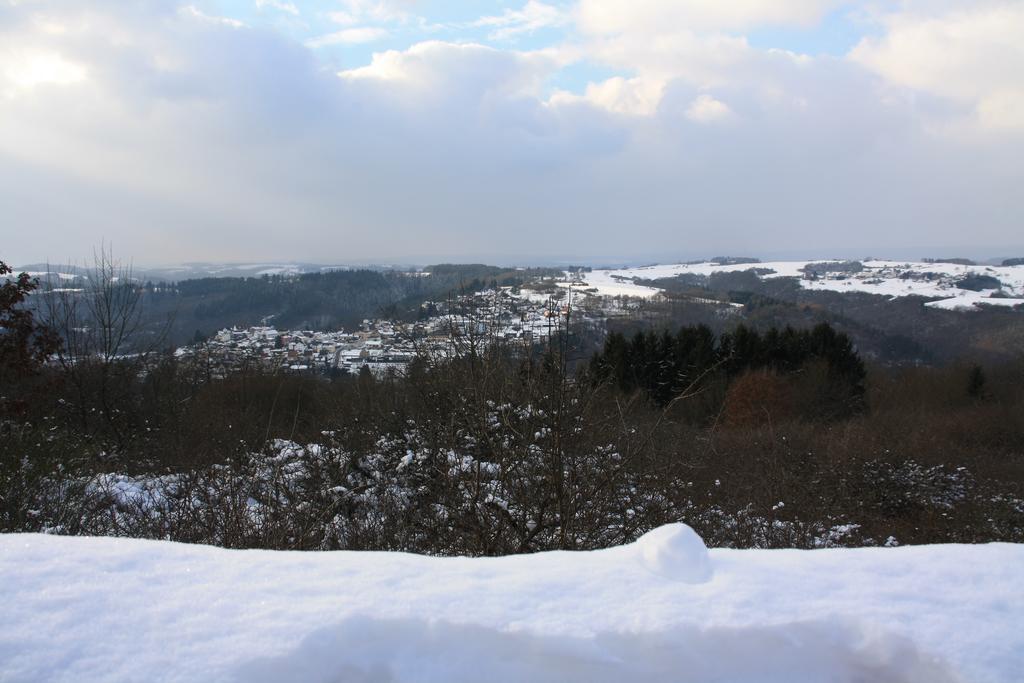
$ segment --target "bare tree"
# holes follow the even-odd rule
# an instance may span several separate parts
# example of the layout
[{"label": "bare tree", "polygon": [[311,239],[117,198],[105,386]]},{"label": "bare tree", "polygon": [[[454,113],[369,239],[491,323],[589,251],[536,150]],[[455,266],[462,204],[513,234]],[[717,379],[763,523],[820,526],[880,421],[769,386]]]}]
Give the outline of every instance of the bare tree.
[{"label": "bare tree", "polygon": [[59,286],[60,282],[50,279],[44,291],[42,307],[44,322],[61,335],[63,346],[57,357],[77,395],[76,410],[82,427],[88,428],[93,413],[98,412],[106,429],[120,445],[125,436],[117,418],[118,406],[130,390],[131,380],[143,373],[165,339],[167,325],[143,336],[142,298],[143,290],[134,273],[132,266],[118,261],[104,244],[94,254],[91,266],[84,269],[84,286],[73,288]]}]

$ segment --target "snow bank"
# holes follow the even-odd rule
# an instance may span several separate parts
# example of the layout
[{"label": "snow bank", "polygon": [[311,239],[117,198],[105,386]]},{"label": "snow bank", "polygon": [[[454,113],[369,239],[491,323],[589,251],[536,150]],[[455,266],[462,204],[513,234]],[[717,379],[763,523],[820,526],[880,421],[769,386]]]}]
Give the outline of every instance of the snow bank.
[{"label": "snow bank", "polygon": [[231,551],[207,547],[122,539],[0,535],[0,681],[196,680],[213,681],[725,681],[794,683],[804,681],[976,682],[1020,680],[1024,661],[1024,546],[1005,545],[809,551],[707,551],[687,527],[673,526],[655,531],[631,546],[586,553],[559,552],[491,559],[432,558],[396,553]]}]

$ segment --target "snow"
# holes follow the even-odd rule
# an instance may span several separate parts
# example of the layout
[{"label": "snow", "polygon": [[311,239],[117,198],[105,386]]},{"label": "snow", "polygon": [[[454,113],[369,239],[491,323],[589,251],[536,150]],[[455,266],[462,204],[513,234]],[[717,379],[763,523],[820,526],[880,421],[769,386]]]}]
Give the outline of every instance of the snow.
[{"label": "snow", "polygon": [[661,289],[635,284],[631,279],[640,277],[644,279],[662,276],[654,276],[636,273],[644,269],[633,269],[620,271],[596,270],[584,274],[583,280],[586,288],[595,288],[600,296],[629,296],[645,298],[649,298],[660,293]]},{"label": "snow", "polygon": [[978,292],[967,290],[960,290],[956,296],[926,303],[925,306],[950,310],[970,310],[985,305],[1013,307],[1024,304],[1024,298],[991,298],[992,290],[986,290]]},{"label": "snow", "polygon": [[[794,277],[805,289],[844,292],[859,292],[892,297],[917,296],[942,299],[926,305],[952,310],[969,309],[982,305],[1015,306],[1024,303],[1024,266],[999,266],[872,260],[862,262],[864,271],[837,277],[824,277],[816,280],[804,279],[804,268],[810,264],[839,262],[832,260],[812,260],[808,261],[779,261],[725,265],[712,262],[656,265],[610,270],[596,270],[579,275],[586,287],[595,289],[600,296],[629,296],[649,298],[660,293],[660,289],[637,284],[635,280],[654,280],[688,274],[707,276],[717,272],[740,272],[755,269],[770,272],[761,276],[767,278]],[[990,276],[1000,280],[1005,298],[992,298],[993,290],[976,292],[956,289],[956,281],[968,275]]]},{"label": "snow", "polygon": [[25,535],[0,535],[0,680],[5,681],[481,681],[724,681],[797,683],[804,681],[1006,682],[1019,680],[1024,664],[1024,546],[1006,544],[799,551],[706,550],[690,529],[676,525],[654,531],[632,545],[595,552],[556,552],[500,558],[433,558],[398,553],[237,551],[153,541]]},{"label": "snow", "polygon": [[642,563],[652,572],[663,577],[688,583],[701,583],[710,580],[713,572],[708,551],[703,541],[692,528],[683,524],[671,524],[656,529],[642,536],[637,542]]},{"label": "snow", "polygon": [[28,275],[33,278],[45,278],[51,275],[56,275],[59,280],[66,281],[74,280],[79,278],[78,275],[60,272],[44,271],[27,271]]}]

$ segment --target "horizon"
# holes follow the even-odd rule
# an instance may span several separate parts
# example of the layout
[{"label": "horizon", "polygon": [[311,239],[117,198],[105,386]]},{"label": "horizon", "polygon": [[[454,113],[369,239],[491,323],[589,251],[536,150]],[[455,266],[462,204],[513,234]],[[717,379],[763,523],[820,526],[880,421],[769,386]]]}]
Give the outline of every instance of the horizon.
[{"label": "horizon", "polygon": [[[859,261],[872,260],[914,262],[960,258],[970,259],[980,264],[994,264],[1005,259],[1020,258],[1024,251],[1022,247],[998,249],[983,252],[973,251],[969,248],[940,250],[915,249],[911,248],[893,249],[888,252],[841,250],[837,253],[813,254],[808,251],[731,253],[722,251],[702,255],[671,257],[666,255],[623,259],[608,258],[574,259],[570,257],[546,258],[522,256],[512,257],[493,254],[471,255],[463,259],[447,259],[442,256],[418,261],[392,258],[343,260],[261,259],[228,261],[222,260],[196,260],[173,262],[140,262],[113,252],[111,256],[117,262],[141,271],[167,271],[194,267],[219,266],[231,268],[267,266],[308,266],[326,268],[421,268],[441,264],[479,264],[503,267],[537,267],[584,266],[599,269],[607,268],[611,269],[680,263],[711,263],[715,257],[742,258],[754,258],[764,262],[788,262],[844,260]],[[9,264],[16,270],[35,270],[42,267],[90,268],[90,257],[77,260],[51,260],[25,261]]]}]

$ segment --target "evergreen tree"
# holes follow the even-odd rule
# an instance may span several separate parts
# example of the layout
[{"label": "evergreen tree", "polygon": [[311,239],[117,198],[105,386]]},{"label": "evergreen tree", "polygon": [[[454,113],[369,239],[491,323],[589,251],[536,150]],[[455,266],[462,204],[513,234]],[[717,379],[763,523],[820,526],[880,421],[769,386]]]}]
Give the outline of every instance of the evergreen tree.
[{"label": "evergreen tree", "polygon": [[979,365],[975,364],[970,368],[968,376],[967,393],[970,398],[977,400],[985,399],[986,394],[986,385],[987,381],[983,370]]},{"label": "evergreen tree", "polygon": [[55,333],[37,322],[32,311],[24,306],[25,300],[38,286],[38,282],[24,272],[13,279],[6,277],[14,272],[6,263],[0,260],[0,275],[3,279],[0,289],[0,378],[29,374],[35,371],[59,346],[59,341]]},{"label": "evergreen tree", "polygon": [[592,359],[590,369],[594,380],[608,382],[624,393],[642,392],[656,404],[664,406],[702,382],[710,382],[717,373],[712,372],[721,365],[729,382],[749,372],[764,370],[779,376],[800,379],[801,391],[805,394],[806,416],[818,419],[832,419],[849,415],[863,408],[866,371],[848,336],[823,323],[809,330],[771,328],[763,334],[743,324],[717,339],[707,326],[683,327],[674,336],[667,332],[641,331],[628,340],[620,333],[609,333],[603,350]]}]

